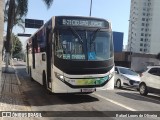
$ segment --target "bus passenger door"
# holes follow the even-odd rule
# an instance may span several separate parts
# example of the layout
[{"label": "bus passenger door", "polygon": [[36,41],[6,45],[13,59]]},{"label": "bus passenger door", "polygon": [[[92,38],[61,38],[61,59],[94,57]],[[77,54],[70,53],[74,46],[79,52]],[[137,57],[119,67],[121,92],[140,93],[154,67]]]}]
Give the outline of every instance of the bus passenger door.
[{"label": "bus passenger door", "polygon": [[52,43],[51,39],[52,41],[51,37],[52,39],[51,34],[51,29],[47,28],[46,29],[46,51],[47,65],[46,64],[47,70],[46,68],[47,72],[47,75],[46,73],[47,77],[47,85],[50,90],[52,86],[51,83],[51,65],[52,51],[51,52],[52,48],[52,44],[50,43]]},{"label": "bus passenger door", "polygon": [[27,42],[26,51],[26,67],[28,75],[29,73],[29,54],[28,56],[29,52],[29,47]]}]

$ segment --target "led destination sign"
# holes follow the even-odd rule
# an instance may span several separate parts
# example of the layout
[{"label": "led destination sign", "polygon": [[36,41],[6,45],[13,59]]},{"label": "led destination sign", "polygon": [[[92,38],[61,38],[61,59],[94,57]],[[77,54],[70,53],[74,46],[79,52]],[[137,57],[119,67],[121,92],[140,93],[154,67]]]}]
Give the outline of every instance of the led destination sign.
[{"label": "led destination sign", "polygon": [[77,26],[92,27],[96,27],[109,28],[109,23],[106,21],[100,20],[94,19],[96,20],[92,19],[81,19],[73,18],[75,19],[71,18],[63,18],[58,20],[59,25],[68,26]]}]

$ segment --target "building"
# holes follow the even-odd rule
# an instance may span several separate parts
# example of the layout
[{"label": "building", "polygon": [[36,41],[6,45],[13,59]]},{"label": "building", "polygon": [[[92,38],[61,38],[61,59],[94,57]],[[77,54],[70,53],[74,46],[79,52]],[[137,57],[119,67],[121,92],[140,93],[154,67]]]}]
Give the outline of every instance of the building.
[{"label": "building", "polygon": [[3,14],[4,14],[3,10],[4,0],[0,0],[0,69],[1,71],[2,59],[2,49],[3,41],[3,37],[4,23],[4,18]]},{"label": "building", "polygon": [[160,52],[160,32],[159,34],[160,28],[160,22],[159,24],[160,18],[160,0],[131,0],[130,12],[129,27],[128,44],[128,46],[127,50],[136,53],[143,53],[156,54]]},{"label": "building", "polygon": [[114,52],[122,52],[123,50],[123,33],[121,32],[113,32],[113,38],[114,48]]},{"label": "building", "polygon": [[141,72],[145,70],[146,70],[147,66],[149,66],[160,65],[160,60],[157,59],[157,55],[150,54],[134,53],[132,55],[132,61],[130,61],[130,53],[128,52],[117,52],[119,53],[114,53],[114,58],[116,67],[117,66],[121,66],[128,67],[137,72]]}]

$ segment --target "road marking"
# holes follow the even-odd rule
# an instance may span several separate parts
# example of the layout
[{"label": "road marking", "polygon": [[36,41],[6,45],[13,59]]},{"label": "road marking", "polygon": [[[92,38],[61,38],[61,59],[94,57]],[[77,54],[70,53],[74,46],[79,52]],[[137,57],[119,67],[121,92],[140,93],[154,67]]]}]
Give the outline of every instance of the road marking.
[{"label": "road marking", "polygon": [[95,95],[103,99],[115,104],[122,107],[131,111],[137,111],[137,110],[122,104],[107,98],[103,96],[99,95],[95,93],[92,93]]}]

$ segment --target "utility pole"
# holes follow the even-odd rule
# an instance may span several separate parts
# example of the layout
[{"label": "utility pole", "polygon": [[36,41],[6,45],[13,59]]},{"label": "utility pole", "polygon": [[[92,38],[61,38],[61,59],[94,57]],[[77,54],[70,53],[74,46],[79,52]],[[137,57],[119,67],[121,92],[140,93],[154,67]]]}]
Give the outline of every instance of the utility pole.
[{"label": "utility pole", "polygon": [[91,0],[90,5],[90,15],[89,15],[91,18],[92,6],[92,0]]},{"label": "utility pole", "polygon": [[132,51],[133,53],[132,48],[132,37],[133,39],[132,34],[132,28],[133,30],[132,26],[133,28],[132,24],[135,22],[131,20],[129,20],[131,28],[131,32],[130,37],[131,35],[130,41],[130,45],[129,43],[130,47],[129,54],[130,58],[129,56],[130,63],[130,67],[131,69],[132,56]]}]

